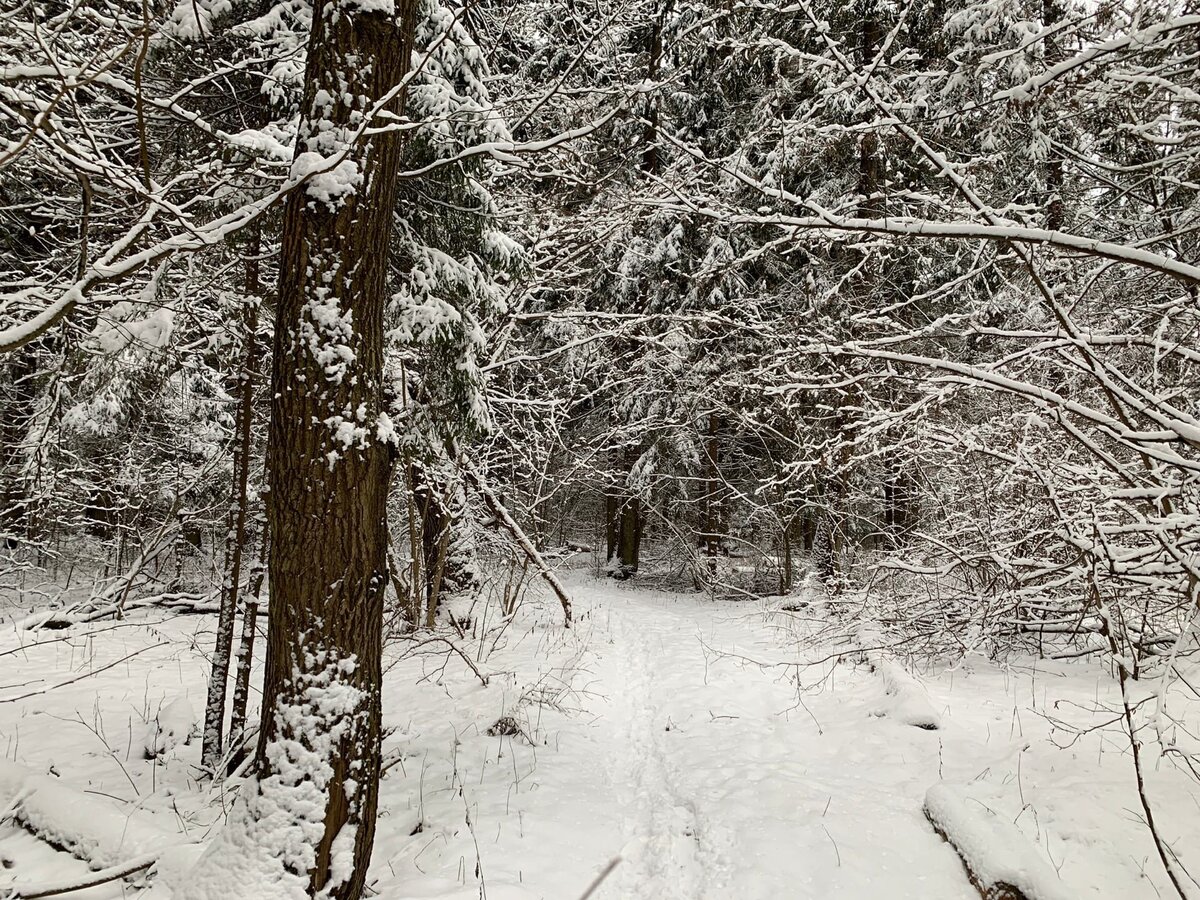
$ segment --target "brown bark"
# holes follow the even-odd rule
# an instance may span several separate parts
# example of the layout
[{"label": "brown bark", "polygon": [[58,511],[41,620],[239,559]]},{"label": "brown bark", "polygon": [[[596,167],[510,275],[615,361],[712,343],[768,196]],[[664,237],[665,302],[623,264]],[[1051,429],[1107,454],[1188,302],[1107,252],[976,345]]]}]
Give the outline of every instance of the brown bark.
[{"label": "brown bark", "polygon": [[448,553],[454,523],[452,513],[447,507],[441,484],[434,474],[421,464],[414,461],[409,467],[409,478],[417,519],[409,524],[419,536],[422,578],[414,584],[414,590],[421,589],[425,603],[425,625],[431,628],[435,626],[443,581],[447,577]]},{"label": "brown bark", "polygon": [[[261,802],[247,802],[252,817],[284,802],[300,823],[305,847],[290,849],[281,861],[288,872],[307,880],[309,893],[345,900],[361,897],[374,837],[380,767],[380,710],[382,615],[387,573],[386,505],[391,469],[390,448],[375,437],[383,402],[384,311],[387,298],[387,265],[401,148],[399,132],[386,132],[344,143],[368,108],[392,94],[384,107],[396,116],[403,110],[403,93],[394,90],[406,75],[413,45],[415,0],[397,0],[394,12],[319,0],[314,5],[297,154],[310,152],[352,163],[361,179],[335,198],[301,189],[289,195],[284,216],[272,386],[272,417],[268,446],[270,557],[270,610],[262,721],[257,760]],[[338,835],[353,850],[350,868],[330,866]],[[300,801],[315,789],[324,795],[323,812]],[[304,782],[295,784],[296,769],[310,773]]]}]

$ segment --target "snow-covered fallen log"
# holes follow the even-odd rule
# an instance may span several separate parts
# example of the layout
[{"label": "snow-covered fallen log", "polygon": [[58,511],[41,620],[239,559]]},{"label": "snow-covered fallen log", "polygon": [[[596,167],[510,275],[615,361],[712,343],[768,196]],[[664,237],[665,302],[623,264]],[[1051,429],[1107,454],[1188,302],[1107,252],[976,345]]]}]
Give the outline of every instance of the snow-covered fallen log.
[{"label": "snow-covered fallen log", "polygon": [[886,694],[886,706],[880,713],[909,725],[927,730],[938,730],[941,726],[941,717],[934,708],[924,687],[916,677],[910,673],[886,650],[886,642],[880,633],[871,628],[864,627],[858,633],[857,640],[864,658],[870,667],[881,679]]},{"label": "snow-covered fallen log", "polygon": [[1044,857],[1016,825],[999,817],[990,809],[948,785],[940,784],[927,791],[924,806],[925,814],[937,833],[951,845],[962,860],[971,882],[984,900],[1070,900],[1057,874]]},{"label": "snow-covered fallen log", "polygon": [[117,617],[133,609],[156,608],[182,614],[204,614],[218,611],[219,603],[213,594],[185,592],[171,592],[152,595],[122,602],[94,598],[63,609],[44,611],[31,614],[21,621],[20,627],[26,630],[50,630],[63,629],[76,625]]},{"label": "snow-covered fallen log", "polygon": [[181,843],[180,835],[160,828],[150,821],[150,814],[140,810],[128,811],[115,802],[84,792],[48,775],[38,774],[10,761],[0,761],[0,806],[11,820],[45,842],[86,862],[95,869],[117,867],[156,856],[168,847]]},{"label": "snow-covered fallen log", "polygon": [[0,896],[5,900],[41,900],[48,897],[55,897],[80,891],[93,887],[119,880],[146,870],[155,864],[159,856],[158,852],[150,852],[133,858],[122,864],[90,872],[86,875],[27,885],[17,885],[0,892]]}]

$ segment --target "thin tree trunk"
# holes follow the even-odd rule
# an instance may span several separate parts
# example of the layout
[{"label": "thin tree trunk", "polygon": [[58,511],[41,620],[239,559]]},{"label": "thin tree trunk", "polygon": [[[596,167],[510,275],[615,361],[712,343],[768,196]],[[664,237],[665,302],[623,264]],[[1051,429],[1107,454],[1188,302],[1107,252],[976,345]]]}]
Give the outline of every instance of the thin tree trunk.
[{"label": "thin tree trunk", "polygon": [[414,462],[410,467],[410,484],[420,522],[416,525],[419,530],[423,577],[421,585],[425,600],[425,625],[430,628],[435,626],[442,583],[447,572],[448,552],[455,522],[445,500],[444,485],[433,468]]},{"label": "thin tree trunk", "polygon": [[[663,0],[653,21],[647,40],[647,79],[651,82],[657,81],[664,48],[663,43],[663,34],[666,17],[673,0]],[[646,113],[644,131],[644,144],[642,162],[642,170],[651,174],[658,174],[661,163],[658,142],[659,110],[656,98]]]},{"label": "thin tree trunk", "polygon": [[643,526],[641,504],[639,498],[631,496],[624,499],[620,515],[619,560],[623,574],[630,575],[635,574],[639,567],[640,546]]},{"label": "thin tree trunk", "polygon": [[619,528],[618,524],[619,498],[614,487],[606,486],[604,496],[604,513],[606,548],[606,562],[611,562],[616,554]]},{"label": "thin tree trunk", "polygon": [[410,620],[414,628],[420,627],[422,620],[423,598],[424,593],[423,588],[422,562],[423,558],[421,529],[424,520],[419,514],[416,498],[416,482],[415,463],[409,459],[404,467],[405,481],[405,496],[407,509],[410,561],[410,587],[408,600]]},{"label": "thin tree trunk", "polygon": [[703,477],[704,491],[701,507],[701,527],[697,542],[699,550],[709,557],[715,557],[724,549],[725,539],[724,509],[721,496],[720,461],[720,434],[722,426],[721,417],[715,413],[708,415]]},{"label": "thin tree trunk", "polygon": [[784,520],[783,527],[781,531],[782,555],[782,565],[780,579],[780,595],[787,595],[791,593],[794,578],[793,571],[792,543],[791,539],[792,519]]},{"label": "thin tree trunk", "polygon": [[613,485],[606,489],[607,561],[611,568],[615,563],[614,575],[623,578],[635,573],[638,567],[643,524],[640,500],[627,488],[638,453],[636,447],[621,449],[616,458],[619,473],[623,476],[626,483],[624,488]]},{"label": "thin tree trunk", "polygon": [[[1046,213],[1046,228],[1051,231],[1059,231],[1064,227],[1066,215],[1066,206],[1062,193],[1065,181],[1063,156],[1051,147],[1051,156],[1047,163],[1046,177],[1048,198]],[[1043,0],[1042,18],[1044,27],[1051,28],[1060,24],[1065,14],[1064,5],[1058,0]],[[1045,62],[1048,67],[1060,63],[1065,57],[1064,50],[1057,36],[1052,36],[1047,39],[1045,47]]]},{"label": "thin tree trunk", "polygon": [[239,403],[235,424],[234,479],[225,549],[225,572],[218,618],[217,631],[207,698],[201,763],[204,768],[215,774],[223,749],[223,730],[229,668],[246,530],[253,416],[253,385],[257,364],[257,296],[259,292],[257,241],[253,241],[246,263],[246,296],[243,307],[243,333],[246,346],[243,367],[239,377]]},{"label": "thin tree trunk", "polygon": [[240,763],[245,730],[253,655],[261,590],[265,578],[268,549],[268,530],[263,520],[259,555],[250,576],[250,590],[243,611],[243,626],[236,660],[235,685],[231,709],[230,732],[230,743],[233,748],[232,767]]},{"label": "thin tree trunk", "polygon": [[8,389],[5,395],[0,395],[0,539],[15,547],[26,535],[28,521],[26,487],[23,469],[23,446],[34,400],[34,375],[35,353],[31,347],[10,353],[0,366],[0,386]]}]

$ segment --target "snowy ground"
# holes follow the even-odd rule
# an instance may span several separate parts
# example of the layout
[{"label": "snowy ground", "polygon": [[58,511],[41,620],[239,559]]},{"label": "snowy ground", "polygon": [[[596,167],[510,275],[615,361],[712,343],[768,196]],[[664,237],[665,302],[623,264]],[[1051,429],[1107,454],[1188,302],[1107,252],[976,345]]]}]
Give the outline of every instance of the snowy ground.
[{"label": "snowy ground", "polygon": [[[487,686],[439,641],[392,646],[385,704],[387,770],[371,881],[382,898],[572,899],[614,858],[622,858],[596,898],[796,898],[800,900],[972,900],[977,897],[956,854],[926,822],[921,805],[929,788],[944,781],[969,805],[1015,823],[1068,897],[1149,898],[1172,896],[1140,817],[1126,738],[1111,718],[1116,689],[1099,665],[1026,660],[1001,667],[976,657],[921,678],[941,729],[914,728],[892,684],[865,664],[808,664],[822,649],[802,646],[803,617],[776,610],[770,601],[737,603],[658,593],[574,574],[578,626],[564,632],[551,605],[524,608],[501,634],[480,618],[487,641],[463,641]],[[133,857],[157,840],[203,844],[221,824],[232,794],[196,781],[197,740],[154,761],[142,758],[146,729],[162,706],[186,698],[201,711],[212,619],[146,615],[137,620],[33,633],[5,625],[0,643],[0,744],[7,759],[86,793],[74,813],[80,830],[111,820],[103,865]],[[0,827],[0,886],[42,884],[86,873],[88,866],[9,823]],[[1164,762],[1150,774],[1149,789],[1164,830],[1182,857],[1200,866],[1200,809],[1193,782]],[[95,900],[136,894],[136,884],[118,882],[67,896]],[[487,733],[504,716],[517,725]]]}]

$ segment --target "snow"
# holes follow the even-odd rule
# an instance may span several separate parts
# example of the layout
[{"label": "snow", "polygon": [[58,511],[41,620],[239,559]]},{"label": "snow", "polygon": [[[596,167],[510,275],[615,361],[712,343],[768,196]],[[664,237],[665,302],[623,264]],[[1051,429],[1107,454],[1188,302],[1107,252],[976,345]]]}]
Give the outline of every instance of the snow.
[{"label": "snow", "polygon": [[1000,817],[988,807],[949,785],[942,784],[931,788],[926,796],[925,809],[930,819],[955,847],[974,876],[984,888],[1004,884],[1018,888],[1031,900],[1070,900],[1070,896],[1044,856],[1016,825]]},{"label": "snow", "polygon": [[168,20],[162,28],[163,35],[182,40],[193,40],[200,39],[212,34],[214,20],[232,10],[233,6],[230,0],[178,0]]},{"label": "snow", "polygon": [[291,164],[290,177],[294,180],[306,180],[305,189],[308,196],[327,205],[332,210],[336,210],[361,184],[364,179],[356,161],[352,159],[331,159],[314,150],[298,153]]},{"label": "snow", "polygon": [[369,13],[376,12],[391,16],[395,16],[395,9],[394,0],[341,0],[341,8],[362,13]]},{"label": "snow", "polygon": [[104,797],[87,794],[50,775],[39,774],[15,763],[0,760],[0,806],[11,811],[13,819],[26,829],[51,845],[61,848],[97,868],[117,865],[139,856],[154,853],[183,840],[173,832],[163,829],[135,810],[126,810]]},{"label": "snow", "polygon": [[[307,897],[308,873],[316,866],[316,848],[324,831],[327,795],[334,772],[331,761],[334,748],[344,740],[361,739],[367,727],[366,695],[348,680],[355,669],[354,660],[338,660],[334,654],[317,648],[306,653],[303,666],[292,672],[302,701],[296,706],[280,705],[275,712],[276,738],[265,747],[272,773],[241,796],[232,815],[206,853],[174,889],[176,900],[205,900],[225,896],[242,896],[276,900],[302,900]],[[327,894],[352,873],[353,826],[343,828],[335,840],[332,874],[323,894]],[[349,781],[344,787],[347,795],[353,799],[354,791]],[[349,841],[350,859],[345,858]]]},{"label": "snow", "polygon": [[[786,612],[777,600],[722,602],[569,571],[561,575],[575,601],[575,626],[564,630],[557,600],[537,587],[511,620],[477,606],[465,638],[446,632],[487,678],[486,686],[442,641],[392,641],[385,652],[384,757],[376,847],[367,883],[388,900],[479,897],[481,876],[489,898],[573,898],[614,858],[621,859],[595,898],[866,900],[978,900],[957,853],[927,822],[925,808],[939,818],[988,871],[1025,879],[1052,900],[1151,898],[1169,890],[1143,825],[1127,811],[1139,808],[1125,738],[1110,712],[1119,692],[1099,665],[1019,658],[1002,665],[978,656],[923,671],[919,686],[941,721],[936,732],[911,726],[895,713],[888,681],[861,660],[862,646],[805,643],[832,611]],[[75,847],[86,845],[97,866],[131,859],[147,849],[161,853],[145,896],[158,900],[302,897],[303,885],[280,861],[303,866],[327,768],[313,730],[359,700],[337,671],[312,658],[307,709],[274,749],[284,774],[259,786],[200,787],[194,780],[198,743],[182,744],[158,760],[144,760],[138,736],[180,698],[202,698],[215,618],[210,614],[167,617],[134,607],[127,622],[78,624],[20,652],[19,679],[54,685],[81,673],[85,680],[0,707],[0,739],[13,761],[0,769],[0,792],[9,802],[29,782],[38,787],[21,816],[42,816]],[[36,839],[19,823],[0,827],[0,851],[16,861],[0,872],[0,884],[45,884],[88,872],[86,865]],[[1192,781],[1166,763],[1147,770],[1147,787],[1167,838],[1188,864],[1200,839]],[[1200,708],[1182,692],[1172,697],[1172,716],[1194,723]],[[0,632],[0,653],[29,644],[28,633],[6,625]],[[134,894],[126,882],[81,893],[95,900]],[[337,836],[335,874],[344,873],[352,832]],[[505,715],[520,727],[491,729]],[[262,828],[244,815],[252,803]]]},{"label": "snow", "polygon": [[197,726],[198,721],[194,709],[186,696],[181,696],[162,706],[151,725],[147,729],[144,746],[147,758],[154,758],[170,752],[180,745],[189,743]]},{"label": "snow", "polygon": [[878,629],[872,626],[862,626],[858,633],[858,641],[871,668],[880,676],[886,690],[886,701],[880,708],[879,715],[890,715],[907,725],[936,731],[941,725],[941,718],[932,706],[927,693],[919,681],[891,656],[887,649],[890,643]]}]

